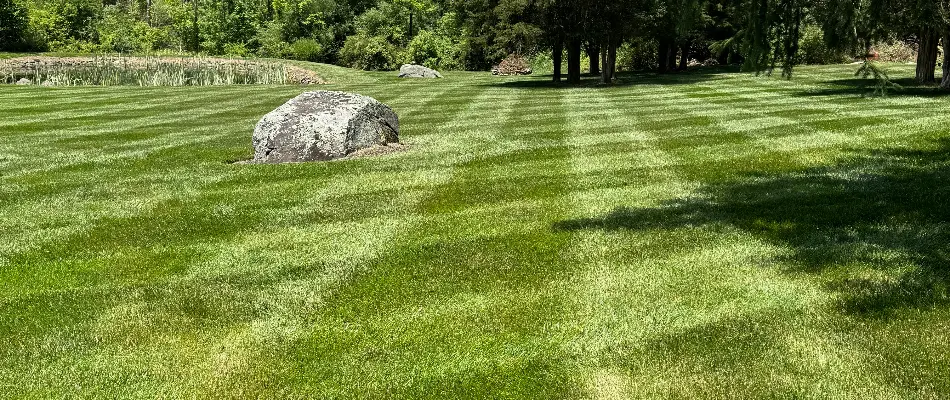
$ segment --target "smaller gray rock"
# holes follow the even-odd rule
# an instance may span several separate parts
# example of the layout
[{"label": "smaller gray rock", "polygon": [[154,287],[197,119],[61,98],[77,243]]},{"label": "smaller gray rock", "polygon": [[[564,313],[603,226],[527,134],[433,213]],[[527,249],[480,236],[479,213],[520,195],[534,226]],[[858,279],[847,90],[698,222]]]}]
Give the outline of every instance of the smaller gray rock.
[{"label": "smaller gray rock", "polygon": [[400,69],[399,78],[442,78],[443,76],[437,71],[420,65],[412,64],[404,64]]},{"label": "smaller gray rock", "polygon": [[31,85],[32,83],[33,82],[29,79],[25,78],[20,78],[16,83],[16,85]]},{"label": "smaller gray rock", "polygon": [[56,85],[50,80],[46,80],[41,83],[41,86],[47,87],[51,87]]}]

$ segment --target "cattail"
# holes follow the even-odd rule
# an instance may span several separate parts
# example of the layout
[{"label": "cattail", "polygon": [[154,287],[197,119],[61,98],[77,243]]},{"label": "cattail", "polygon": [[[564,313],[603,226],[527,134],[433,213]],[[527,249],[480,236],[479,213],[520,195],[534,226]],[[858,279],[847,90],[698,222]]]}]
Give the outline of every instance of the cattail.
[{"label": "cattail", "polygon": [[[116,86],[120,85],[149,86],[166,86],[247,85],[261,84],[265,85],[286,84],[289,75],[287,67],[279,63],[244,59],[215,59],[203,57],[183,58],[161,58],[150,54],[140,58],[118,55],[96,54],[90,59],[74,63],[54,63],[35,65],[25,76],[36,82],[49,81],[57,85],[79,86],[84,85]],[[13,83],[24,74],[15,70],[12,65],[0,65],[0,82]]]}]

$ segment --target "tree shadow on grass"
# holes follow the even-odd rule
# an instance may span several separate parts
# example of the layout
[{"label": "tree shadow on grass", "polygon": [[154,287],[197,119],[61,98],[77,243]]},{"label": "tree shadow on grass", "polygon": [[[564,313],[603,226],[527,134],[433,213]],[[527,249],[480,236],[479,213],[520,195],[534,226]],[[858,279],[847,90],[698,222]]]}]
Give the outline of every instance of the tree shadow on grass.
[{"label": "tree shadow on grass", "polygon": [[554,82],[551,74],[533,76],[527,79],[505,80],[500,77],[498,82],[487,83],[483,86],[528,89],[585,88],[599,88],[622,87],[644,85],[680,85],[691,84],[722,79],[724,74],[740,73],[739,66],[719,66],[715,67],[699,67],[686,71],[665,74],[643,71],[618,73],[615,82],[609,85],[601,84],[599,75],[587,74],[583,75],[580,84],[570,84],[566,82],[566,74],[562,82]]},{"label": "tree shadow on grass", "polygon": [[892,311],[950,306],[950,190],[950,141],[942,141],[936,148],[925,150],[893,150],[859,153],[839,164],[789,173],[743,176],[729,183],[706,186],[691,197],[675,200],[654,208],[620,208],[600,217],[569,220],[556,223],[553,229],[570,231],[589,230],[626,230],[641,231],[723,226],[737,228],[791,249],[789,259],[778,260],[792,266],[787,272],[820,275],[829,290],[840,292],[845,312],[861,316],[885,316]]},{"label": "tree shadow on grass", "polygon": [[[874,95],[874,90],[875,81],[871,79],[850,78],[852,79],[840,79],[821,82],[821,86],[818,88],[806,90],[799,93],[799,95],[806,96],[869,96]],[[930,97],[939,97],[950,95],[950,91],[941,89],[935,85],[922,85],[918,83],[912,78],[902,78],[898,79],[893,79],[892,82],[900,85],[901,89],[889,89],[886,96],[907,96]]]}]

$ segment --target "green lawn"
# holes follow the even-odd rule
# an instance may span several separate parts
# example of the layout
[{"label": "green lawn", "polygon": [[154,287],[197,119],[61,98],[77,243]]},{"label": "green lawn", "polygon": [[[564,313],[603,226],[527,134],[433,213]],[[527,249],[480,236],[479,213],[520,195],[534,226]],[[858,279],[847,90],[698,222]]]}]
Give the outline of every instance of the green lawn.
[{"label": "green lawn", "polygon": [[[885,98],[864,98],[849,79],[857,66],[801,67],[792,81],[720,71],[667,76],[627,75],[617,87],[547,85],[545,77],[510,79],[454,72],[440,81],[410,81],[325,67],[336,78],[330,88],[367,94],[391,105],[401,117],[402,137],[412,151],[344,162],[280,165],[230,164],[251,156],[251,133],[258,118],[308,87],[63,88],[0,86],[0,397],[579,398],[949,398],[950,392],[950,98],[915,87]],[[890,65],[891,76],[912,77],[913,66]]]}]

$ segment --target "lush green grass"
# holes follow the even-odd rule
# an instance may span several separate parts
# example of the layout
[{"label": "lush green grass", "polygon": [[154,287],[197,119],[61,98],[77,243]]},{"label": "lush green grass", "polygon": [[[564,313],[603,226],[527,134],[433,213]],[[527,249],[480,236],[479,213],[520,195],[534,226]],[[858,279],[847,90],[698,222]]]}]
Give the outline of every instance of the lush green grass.
[{"label": "lush green grass", "polygon": [[[12,397],[252,397],[513,398],[733,397],[950,398],[950,201],[950,99],[920,88],[886,98],[862,98],[848,79],[856,66],[802,67],[794,81],[710,72],[662,77],[632,74],[616,87],[553,87],[540,78],[508,79],[456,72],[439,81],[400,81],[387,74],[360,74],[334,69],[336,88],[371,95],[395,107],[411,151],[371,159],[295,165],[236,165],[228,162],[249,157],[252,126],[264,114],[307,87],[69,88],[1,87],[0,97],[0,395]],[[912,67],[891,66],[893,76],[908,77]]]}]

